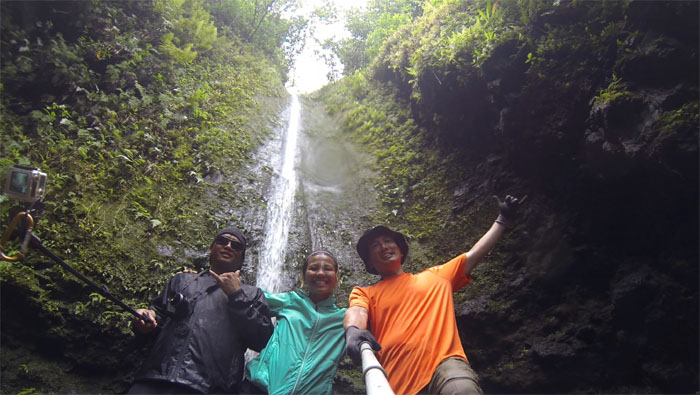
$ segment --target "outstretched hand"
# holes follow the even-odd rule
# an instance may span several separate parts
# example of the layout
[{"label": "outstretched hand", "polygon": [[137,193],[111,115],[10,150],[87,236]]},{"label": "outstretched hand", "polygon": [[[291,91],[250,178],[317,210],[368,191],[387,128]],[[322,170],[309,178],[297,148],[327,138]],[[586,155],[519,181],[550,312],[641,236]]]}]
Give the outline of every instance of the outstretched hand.
[{"label": "outstretched hand", "polygon": [[517,216],[517,212],[519,207],[524,203],[528,196],[526,195],[520,199],[516,198],[511,195],[507,195],[502,201],[497,195],[492,196],[497,200],[500,212],[496,222],[500,223],[507,227],[511,227],[513,222]]},{"label": "outstretched hand", "polygon": [[240,269],[235,272],[227,272],[220,275],[211,270],[210,269],[210,274],[214,277],[217,282],[219,286],[224,292],[228,296],[239,290],[241,288]]}]

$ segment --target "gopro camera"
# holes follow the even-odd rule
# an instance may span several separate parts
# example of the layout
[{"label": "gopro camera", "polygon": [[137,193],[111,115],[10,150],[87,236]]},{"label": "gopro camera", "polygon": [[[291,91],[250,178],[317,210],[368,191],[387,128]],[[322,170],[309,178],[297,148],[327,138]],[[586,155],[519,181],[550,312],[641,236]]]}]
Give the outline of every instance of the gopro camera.
[{"label": "gopro camera", "polygon": [[187,298],[181,293],[171,292],[168,296],[168,304],[172,307],[174,311],[171,311],[171,309],[167,309],[171,312],[171,316],[177,319],[183,319],[187,317],[190,312],[190,304]]},{"label": "gopro camera", "polygon": [[23,202],[34,202],[41,199],[44,196],[46,184],[46,173],[41,172],[38,168],[17,165],[13,165],[8,170],[4,193],[7,196]]}]

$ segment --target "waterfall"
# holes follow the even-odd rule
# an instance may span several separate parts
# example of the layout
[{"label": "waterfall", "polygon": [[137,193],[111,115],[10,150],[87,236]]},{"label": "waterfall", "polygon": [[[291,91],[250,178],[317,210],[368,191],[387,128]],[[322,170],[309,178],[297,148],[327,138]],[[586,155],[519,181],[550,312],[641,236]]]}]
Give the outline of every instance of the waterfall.
[{"label": "waterfall", "polygon": [[281,292],[281,274],[285,256],[288,236],[292,215],[294,198],[297,184],[295,168],[295,162],[297,147],[297,139],[301,109],[297,94],[291,92],[291,103],[289,107],[289,115],[288,124],[280,156],[279,169],[275,169],[278,174],[277,181],[273,186],[267,205],[265,233],[259,260],[256,286],[271,293]]}]

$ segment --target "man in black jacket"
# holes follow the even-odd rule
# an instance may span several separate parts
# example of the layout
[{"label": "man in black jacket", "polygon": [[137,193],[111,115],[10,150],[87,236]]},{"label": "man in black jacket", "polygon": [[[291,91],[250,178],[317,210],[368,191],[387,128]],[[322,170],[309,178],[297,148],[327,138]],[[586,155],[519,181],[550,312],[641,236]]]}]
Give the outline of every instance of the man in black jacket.
[{"label": "man in black jacket", "polygon": [[229,227],[219,231],[210,247],[210,269],[197,274],[189,273],[180,273],[174,276],[158,297],[152,301],[150,309],[139,309],[139,313],[148,315],[152,322],[134,319],[134,330],[139,334],[157,334],[156,342],[128,394],[237,393],[243,378],[244,364],[244,354],[247,348],[259,351],[266,345],[274,329],[270,319],[270,310],[260,288],[241,283],[240,270],[245,257],[246,240],[242,232],[235,228]]}]

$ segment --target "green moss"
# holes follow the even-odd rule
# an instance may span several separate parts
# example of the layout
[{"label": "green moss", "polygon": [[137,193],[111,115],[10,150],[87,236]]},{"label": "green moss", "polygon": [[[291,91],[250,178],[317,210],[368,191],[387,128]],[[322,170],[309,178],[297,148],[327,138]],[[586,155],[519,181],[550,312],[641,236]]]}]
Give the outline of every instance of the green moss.
[{"label": "green moss", "polygon": [[38,357],[36,354],[26,353],[12,347],[3,346],[3,389],[17,388],[10,392],[30,394],[48,394],[65,393],[67,389],[79,393],[116,392],[121,389],[113,387],[110,378],[104,377],[90,385],[80,384],[83,379],[72,373],[70,365],[55,359]]},{"label": "green moss", "polygon": [[614,73],[611,82],[605,89],[601,89],[598,94],[594,97],[593,104],[593,108],[602,108],[611,103],[631,97],[631,94],[627,88],[627,85],[619,78]]},{"label": "green moss", "polygon": [[364,378],[361,369],[350,360],[348,356],[341,360],[336,375],[333,391],[339,394],[365,394],[366,392]]},{"label": "green moss", "polygon": [[[485,201],[471,207],[467,212],[455,217],[453,213],[453,195],[456,183],[469,177],[475,170],[475,166],[465,155],[458,158],[443,147],[424,129],[418,126],[404,103],[389,89],[379,89],[373,86],[357,87],[358,81],[364,81],[356,75],[349,81],[340,81],[315,94],[335,109],[344,109],[342,128],[348,136],[359,144],[376,159],[375,167],[379,176],[375,186],[379,205],[368,217],[367,225],[382,223],[404,232],[411,242],[411,257],[406,264],[406,271],[417,272],[467,250],[485,231],[489,224],[480,210]],[[348,95],[352,91],[361,92],[361,96]]]},{"label": "green moss", "polygon": [[496,313],[504,313],[508,311],[510,307],[513,303],[513,301],[500,300],[488,299],[486,303],[487,308],[489,312]]},{"label": "green moss", "polygon": [[673,135],[677,133],[681,130],[697,130],[700,121],[699,117],[700,111],[698,101],[694,100],[675,110],[665,111],[660,115],[656,122],[656,126],[663,135]]},{"label": "green moss", "polygon": [[[81,2],[71,17],[86,27],[75,34],[61,34],[71,27],[44,21],[17,26],[9,17],[17,4],[3,3],[3,35],[21,43],[29,36],[28,61],[11,54],[18,46],[2,45],[3,64],[0,113],[0,173],[14,163],[37,166],[49,174],[44,210],[36,215],[34,231],[49,250],[99,285],[103,284],[127,305],[141,307],[157,294],[172,273],[192,265],[197,256],[205,252],[214,230],[230,222],[245,229],[238,216],[249,207],[261,205],[260,195],[242,188],[252,176],[244,170],[255,149],[270,134],[270,113],[278,111],[286,93],[275,65],[253,47],[241,46],[232,37],[218,36],[217,46],[198,36],[197,57],[176,68],[169,58],[152,49],[159,47],[164,15],[153,9],[154,3],[117,3]],[[52,359],[89,366],[97,360],[106,371],[123,362],[103,355],[121,355],[126,361],[134,354],[124,348],[131,343],[128,315],[34,249],[20,263],[0,263],[0,279],[3,284],[3,392],[14,393],[35,388],[37,392],[96,392],[96,388],[72,390],[70,383],[29,382],[27,374],[20,375],[17,370],[22,365],[41,376],[51,377],[31,362],[9,363],[5,343],[24,341],[29,347],[39,341],[51,341],[65,348],[63,355]],[[18,203],[3,197],[0,201],[0,214],[4,219]],[[132,371],[136,361],[110,379],[115,381]],[[51,353],[43,349],[29,352],[28,358]],[[15,242],[3,252],[14,252],[18,247]],[[199,8],[197,19],[209,20]],[[208,22],[206,37],[215,35]],[[90,382],[90,378],[72,378],[77,382]],[[207,181],[221,176],[218,184]],[[5,380],[14,373],[18,380]],[[123,387],[104,391],[119,392]],[[12,303],[23,305],[18,311]]]}]

